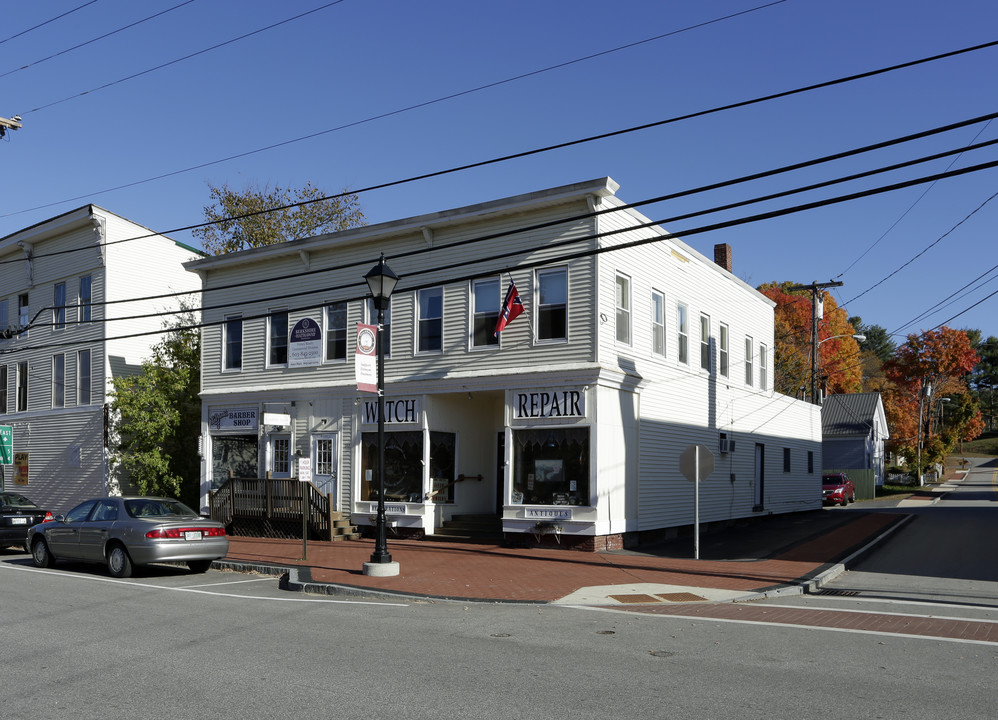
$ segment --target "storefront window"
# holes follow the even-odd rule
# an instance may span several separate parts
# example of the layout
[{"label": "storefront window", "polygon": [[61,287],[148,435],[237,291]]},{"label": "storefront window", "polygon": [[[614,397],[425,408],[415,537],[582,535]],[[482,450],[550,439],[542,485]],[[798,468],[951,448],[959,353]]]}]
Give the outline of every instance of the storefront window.
[{"label": "storefront window", "polygon": [[238,478],[257,478],[258,441],[256,435],[220,435],[212,437],[212,489],[219,489],[231,475]]},{"label": "storefront window", "polygon": [[[420,430],[406,432],[390,432],[385,434],[385,501],[422,502],[423,474],[423,434]],[[378,461],[378,434],[374,432],[362,433],[362,467],[361,500],[370,501],[377,501]]]},{"label": "storefront window", "polygon": [[430,432],[430,465],[431,501],[441,503],[454,503],[455,461],[455,453],[456,437],[453,433],[437,432]]},{"label": "storefront window", "polygon": [[589,428],[540,428],[513,431],[514,447],[514,471],[511,501],[515,504],[566,505],[589,505]]}]

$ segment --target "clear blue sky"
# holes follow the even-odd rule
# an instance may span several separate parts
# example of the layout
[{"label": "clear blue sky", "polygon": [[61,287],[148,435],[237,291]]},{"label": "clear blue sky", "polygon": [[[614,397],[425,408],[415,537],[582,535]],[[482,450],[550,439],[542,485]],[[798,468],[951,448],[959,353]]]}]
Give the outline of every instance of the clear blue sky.
[{"label": "clear blue sky", "polygon": [[[207,49],[324,5],[329,1],[198,0],[76,50],[49,57],[179,4],[184,0],[99,0],[28,32],[23,32],[85,4],[87,0],[6,3],[0,25],[0,117],[22,116],[24,127],[0,141],[0,237],[91,201],[160,232],[200,222],[209,184],[301,186],[309,181],[329,192],[354,189],[682,115],[998,40],[998,3],[989,0],[914,3],[907,0],[785,0],[760,9],[764,0],[559,0],[437,1],[348,0],[215,49]],[[608,175],[620,183],[619,197],[636,201],[757,172],[995,112],[997,47],[888,74],[360,196],[369,222],[381,222]],[[981,302],[948,324],[998,336],[996,293],[998,198],[973,213],[998,190],[998,168],[687,239],[708,257],[717,241],[732,244],[735,273],[751,285],[775,280],[844,282],[834,294],[852,315],[902,334],[933,327]],[[998,137],[997,120],[834,164],[643,208],[652,219],[668,218]],[[911,169],[726,213],[664,224],[673,231],[942,172],[954,162],[946,158]],[[396,111],[669,33],[667,37],[403,112]],[[998,151],[991,147],[958,157],[955,168],[994,160]],[[314,138],[252,152],[318,133]]]}]

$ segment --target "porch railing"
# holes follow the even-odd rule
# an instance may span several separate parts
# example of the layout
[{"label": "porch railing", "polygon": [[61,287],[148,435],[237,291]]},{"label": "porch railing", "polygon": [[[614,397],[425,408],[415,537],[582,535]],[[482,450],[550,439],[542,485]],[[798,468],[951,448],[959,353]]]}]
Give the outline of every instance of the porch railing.
[{"label": "porch railing", "polygon": [[334,512],[330,498],[310,483],[286,478],[240,478],[230,477],[217,489],[210,492],[209,505],[211,518],[228,526],[233,534],[266,537],[301,537],[303,511],[307,517],[307,525],[310,539],[330,540],[335,519],[340,515]]}]

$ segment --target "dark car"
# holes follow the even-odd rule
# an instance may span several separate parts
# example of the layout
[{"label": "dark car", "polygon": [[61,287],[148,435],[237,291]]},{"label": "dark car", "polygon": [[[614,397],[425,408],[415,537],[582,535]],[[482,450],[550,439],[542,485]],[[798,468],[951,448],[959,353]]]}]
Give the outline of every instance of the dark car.
[{"label": "dark car", "polygon": [[0,547],[13,546],[26,547],[25,542],[29,528],[34,525],[54,520],[52,513],[39,507],[26,497],[17,493],[3,492],[0,495]]},{"label": "dark car", "polygon": [[856,494],[854,484],[845,473],[825,473],[822,477],[823,504],[840,504],[844,506],[851,502],[856,502]]},{"label": "dark car", "polygon": [[183,562],[194,572],[206,572],[214,560],[224,557],[228,551],[228,538],[222,524],[203,517],[176,499],[161,497],[123,497],[115,496],[87,500],[52,522],[34,526],[28,532],[27,543],[36,567],[49,567],[56,561],[65,560],[106,564],[109,574],[119,578],[130,576],[134,567],[160,562]]}]

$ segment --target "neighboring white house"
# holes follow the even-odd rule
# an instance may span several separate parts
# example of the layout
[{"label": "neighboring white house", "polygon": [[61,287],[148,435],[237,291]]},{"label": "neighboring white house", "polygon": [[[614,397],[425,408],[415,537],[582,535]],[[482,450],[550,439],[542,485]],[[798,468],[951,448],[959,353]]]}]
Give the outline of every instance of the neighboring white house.
[{"label": "neighboring white house", "polygon": [[883,485],[885,472],[885,441],[890,438],[883,402],[879,392],[866,392],[849,394],[833,394],[825,397],[822,408],[823,444],[823,469],[847,472],[853,480],[861,499],[874,499],[875,487]]},{"label": "neighboring white house", "polygon": [[178,308],[178,297],[153,298],[134,302],[118,302],[177,292],[196,292],[200,285],[181,265],[202,254],[94,205],[87,205],[0,239],[0,331],[10,338],[0,339],[0,425],[13,426],[15,464],[3,467],[5,488],[22,493],[52,512],[64,512],[87,497],[107,494],[116,487],[108,469],[106,439],[106,403],[112,377],[135,371],[161,335],[138,335],[161,329],[168,317],[134,317]]},{"label": "neighboring white house", "polygon": [[[382,253],[399,278],[386,323],[386,498],[390,520],[398,534],[433,534],[455,514],[497,515],[506,534],[557,531],[561,542],[596,549],[618,547],[645,534],[694,523],[694,486],[680,473],[680,456],[690,445],[703,444],[715,455],[714,473],[700,487],[700,523],[818,508],[821,503],[821,408],[773,391],[774,304],[750,286],[615,198],[616,182],[603,178],[456,209],[194,261],[186,265],[203,279],[203,490],[205,497],[229,475],[291,477],[297,456],[310,457],[314,481],[355,524],[368,525],[375,507],[376,395],[357,391],[354,360],[358,323],[376,322],[364,277]],[[493,331],[510,280],[514,281],[526,311],[495,338]],[[305,319],[321,329],[321,351],[288,336]],[[720,263],[730,264],[730,247],[715,248]]]}]

